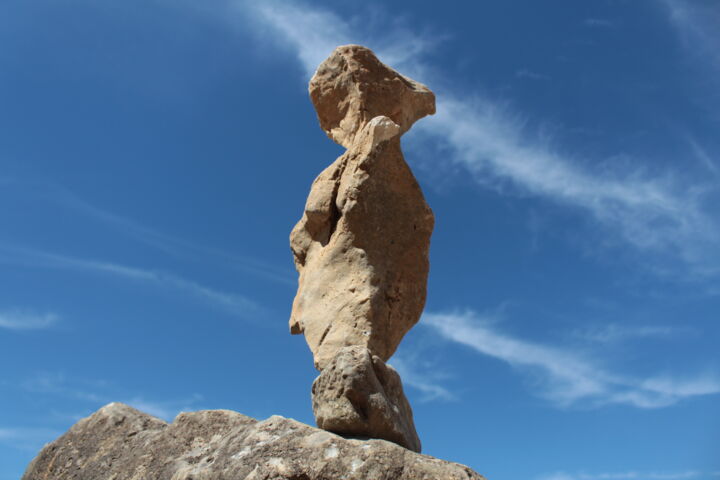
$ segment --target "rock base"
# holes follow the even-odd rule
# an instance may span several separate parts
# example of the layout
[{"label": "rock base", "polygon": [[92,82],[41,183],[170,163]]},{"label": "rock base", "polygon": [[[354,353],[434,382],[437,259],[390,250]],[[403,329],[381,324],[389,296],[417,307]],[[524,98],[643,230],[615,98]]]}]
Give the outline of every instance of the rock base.
[{"label": "rock base", "polygon": [[465,466],[418,454],[387,441],[347,439],[277,415],[262,422],[226,409],[181,414],[170,424],[119,403],[112,403],[74,425],[67,433],[45,447],[29,466],[22,480],[112,479],[117,480],[329,480],[345,479],[402,480],[480,480],[484,478]]},{"label": "rock base", "polygon": [[313,384],[312,391],[313,411],[318,427],[335,433],[385,439],[396,443],[416,452],[420,452],[421,444],[414,425],[411,407],[404,394],[399,374],[365,347],[356,346],[342,348]]}]

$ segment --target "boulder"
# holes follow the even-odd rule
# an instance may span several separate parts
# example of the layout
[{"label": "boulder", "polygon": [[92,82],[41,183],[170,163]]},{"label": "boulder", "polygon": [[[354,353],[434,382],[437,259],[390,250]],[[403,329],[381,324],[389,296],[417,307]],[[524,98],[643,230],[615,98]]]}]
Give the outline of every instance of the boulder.
[{"label": "boulder", "polygon": [[170,424],[119,403],[112,403],[74,425],[69,431],[45,447],[29,465],[21,480],[111,479],[116,480],[365,480],[480,480],[484,478],[465,466],[418,454],[386,441],[349,439],[276,415],[262,422],[229,410],[215,410],[181,414]]},{"label": "boulder", "polygon": [[357,435],[388,440],[396,443],[416,452],[420,452],[421,444],[415,429],[411,407],[404,394],[400,377],[396,371],[364,347],[354,346],[341,349],[330,364],[325,367],[313,384],[312,391],[313,412],[318,426],[322,429],[341,434]]},{"label": "boulder", "polygon": [[355,137],[370,120],[378,116],[387,116],[400,127],[400,133],[406,132],[417,119],[435,113],[435,96],[426,86],[400,74],[380,61],[369,48],[357,45],[338,46],[331,54],[317,69],[309,84],[309,94],[317,112],[320,125],[330,138],[349,149],[354,142]]}]

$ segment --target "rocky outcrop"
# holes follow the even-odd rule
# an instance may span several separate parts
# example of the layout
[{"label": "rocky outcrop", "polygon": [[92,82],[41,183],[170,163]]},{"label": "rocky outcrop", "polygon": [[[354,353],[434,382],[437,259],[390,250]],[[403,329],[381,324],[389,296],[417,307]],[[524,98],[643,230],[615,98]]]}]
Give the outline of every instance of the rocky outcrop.
[{"label": "rocky outcrop", "polygon": [[364,347],[356,346],[341,349],[330,364],[324,369],[313,384],[312,391],[313,411],[318,427],[337,433],[387,439],[419,453],[421,446],[413,421],[412,411],[403,391],[400,377],[396,371]]},{"label": "rocky outcrop", "polygon": [[111,479],[116,480],[356,480],[364,479],[383,480],[480,480],[484,478],[464,466],[418,454],[383,440],[348,439],[276,415],[262,422],[226,409],[181,414],[170,424],[119,403],[112,403],[77,423],[65,434],[45,447],[29,466],[21,480]]},{"label": "rocky outcrop", "polygon": [[[329,430],[366,435],[391,440],[419,451],[419,443],[413,424],[412,413],[396,373],[384,365],[409,329],[417,323],[424,307],[429,266],[428,253],[434,218],[418,184],[401,153],[400,137],[416,120],[435,111],[434,96],[426,87],[396,72],[379,61],[369,49],[354,44],[337,48],[320,66],[311,80],[309,89],[321,126],[332,139],[346,147],[347,151],[319,175],[312,185],[303,216],[291,233],[290,242],[299,276],[299,284],[290,319],[290,332],[296,334],[303,333],[314,357],[315,365],[322,373],[315,385],[323,384],[322,395],[312,396],[318,425]],[[352,382],[383,401],[362,400],[369,409],[364,415],[349,413],[360,401],[346,403],[331,401],[329,381],[338,377],[325,373],[340,351],[350,345],[367,350],[375,368],[359,368],[353,372]],[[376,371],[392,371],[394,399],[380,392]],[[344,381],[335,385],[335,392],[353,392]],[[391,406],[404,406],[399,410],[387,409]],[[337,399],[349,399],[345,393]]]}]

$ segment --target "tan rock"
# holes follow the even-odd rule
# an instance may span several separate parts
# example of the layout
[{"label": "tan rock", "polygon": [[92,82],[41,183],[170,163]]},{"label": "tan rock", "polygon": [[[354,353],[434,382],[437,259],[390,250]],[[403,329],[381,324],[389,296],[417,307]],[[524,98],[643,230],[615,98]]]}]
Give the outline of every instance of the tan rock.
[{"label": "tan rock", "polygon": [[342,347],[354,345],[365,346],[385,362],[393,354],[404,335],[419,319],[425,303],[427,277],[429,268],[428,253],[434,218],[410,169],[404,160],[400,147],[400,136],[415,120],[434,111],[434,96],[427,88],[400,75],[378,61],[369,49],[357,46],[345,46],[337,49],[320,67],[311,81],[310,91],[322,125],[336,141],[350,148],[317,177],[312,186],[303,217],[291,233],[290,242],[300,276],[290,320],[291,333],[304,333],[318,369],[322,370]]},{"label": "tan rock", "polygon": [[401,134],[406,132],[416,120],[430,114],[435,114],[435,96],[426,86],[402,75],[380,62],[370,49],[357,45],[345,45],[337,48],[318,68],[309,84],[309,93],[316,109],[321,126],[332,139],[346,148],[350,148],[357,133],[361,131],[365,124],[377,116],[387,116],[400,127]]},{"label": "tan rock", "polygon": [[170,424],[119,403],[113,403],[80,421],[55,441],[45,446],[28,467],[21,480],[111,479],[116,480],[332,480],[340,479],[355,480],[373,479],[378,480],[484,480],[481,476],[465,466],[414,453],[384,440],[367,440],[347,439],[277,415],[262,422],[229,410],[215,410],[181,414]]},{"label": "tan rock", "polygon": [[415,429],[411,407],[404,394],[400,377],[396,371],[364,347],[353,346],[341,349],[330,364],[325,367],[312,386],[313,411],[318,427],[336,433],[384,439],[396,443],[416,452],[421,452],[420,441]]}]

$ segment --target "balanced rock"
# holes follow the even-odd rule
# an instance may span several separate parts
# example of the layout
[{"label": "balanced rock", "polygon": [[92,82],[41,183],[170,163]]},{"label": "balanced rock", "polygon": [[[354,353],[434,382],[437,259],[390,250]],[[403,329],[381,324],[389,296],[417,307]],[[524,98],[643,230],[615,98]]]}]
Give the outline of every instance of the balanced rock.
[{"label": "balanced rock", "polygon": [[277,415],[262,422],[229,410],[204,411],[181,414],[170,424],[119,403],[112,403],[75,424],[69,431],[45,447],[29,465],[21,480],[60,480],[83,479],[142,480],[332,480],[340,479],[355,480],[373,479],[378,480],[484,480],[481,476],[465,466],[418,454],[383,440],[367,440],[347,439]]},{"label": "balanced rock", "polygon": [[393,354],[402,338],[419,319],[425,303],[427,278],[429,268],[428,253],[434,218],[418,184],[403,157],[400,147],[400,137],[417,119],[434,112],[434,95],[426,87],[399,74],[379,61],[368,48],[351,45],[337,48],[320,66],[310,83],[310,93],[322,127],[328,135],[349,149],[317,177],[312,186],[302,218],[292,231],[290,241],[300,280],[290,319],[290,333],[303,333],[314,356],[315,366],[320,370],[326,367],[340,349],[346,346],[363,346],[386,362]]},{"label": "balanced rock", "polygon": [[313,411],[318,427],[336,433],[380,438],[392,441],[416,452],[420,452],[420,442],[414,426],[411,407],[404,394],[400,377],[396,371],[363,346],[343,347],[312,385]]},{"label": "balanced rock", "polygon": [[435,98],[433,93],[425,86],[400,74],[391,68],[381,63],[370,49],[357,45],[339,46],[318,68],[309,85],[309,93],[317,112],[320,125],[332,139],[341,145],[350,148],[354,142],[354,138],[366,123],[377,116],[387,116],[400,127],[400,133],[407,131],[415,121],[427,115],[435,113]]}]

